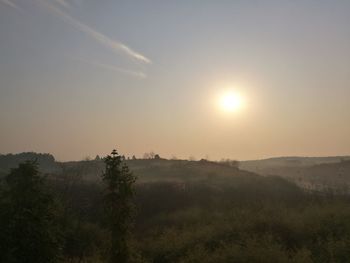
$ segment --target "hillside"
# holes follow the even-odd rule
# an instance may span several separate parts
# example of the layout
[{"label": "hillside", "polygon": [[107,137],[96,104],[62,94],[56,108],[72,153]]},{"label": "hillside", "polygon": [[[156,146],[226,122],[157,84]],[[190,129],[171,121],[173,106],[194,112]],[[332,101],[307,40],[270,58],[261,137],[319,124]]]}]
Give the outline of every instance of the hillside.
[{"label": "hillside", "polygon": [[18,164],[27,161],[37,161],[38,164],[42,173],[56,173],[60,171],[60,169],[59,165],[55,160],[54,156],[50,154],[46,153],[24,152],[23,153],[13,154],[0,154],[0,176],[9,172],[11,168],[14,168],[18,166]]},{"label": "hillside", "polygon": [[[222,179],[234,176],[248,176],[253,177],[258,175],[254,173],[238,169],[238,168],[214,162],[204,161],[171,160],[162,159],[140,159],[136,160],[127,160],[126,163],[137,178],[137,183],[164,182],[195,182],[221,178]],[[66,173],[75,174],[82,177],[82,179],[89,181],[99,181],[104,169],[104,165],[103,161],[80,161],[78,162],[70,162],[60,163],[61,173]]]},{"label": "hillside", "polygon": [[306,167],[299,168],[289,169],[281,173],[281,175],[287,176],[294,181],[299,185],[305,188],[317,190],[327,190],[331,189],[343,192],[349,192],[350,182],[350,161],[343,161],[336,163],[327,163]]},{"label": "hillside", "polygon": [[[205,161],[167,160],[162,159],[127,160],[128,165],[138,179],[135,188],[135,203],[136,212],[131,241],[140,263],[153,262],[173,263],[198,262],[236,262],[236,258],[243,258],[239,262],[331,262],[331,258],[335,257],[341,259],[334,262],[344,262],[349,254],[345,248],[349,242],[349,220],[348,197],[323,194],[303,190],[293,183],[281,177],[271,176],[263,176],[221,163]],[[105,228],[104,189],[100,175],[104,169],[104,162],[101,160],[72,162],[54,162],[54,167],[60,168],[47,176],[46,186],[64,208],[62,232],[66,241],[63,252],[67,262],[104,262],[104,252],[108,247],[109,231]],[[319,175],[322,171],[326,174],[332,173],[337,169],[342,172],[340,177],[345,177],[350,168],[350,162],[340,162],[293,168],[290,173],[304,168],[306,179],[308,174],[317,181],[324,178],[310,175]],[[48,168],[41,165],[41,169]],[[260,259],[264,254],[264,261]]]},{"label": "hillside", "polygon": [[[336,157],[282,157],[259,160],[244,161],[240,162],[239,168],[223,163],[213,162],[204,160],[198,161],[178,160],[156,159],[147,159],[125,160],[130,169],[138,179],[137,184],[161,182],[181,183],[202,182],[213,182],[226,181],[226,179],[234,177],[241,178],[254,178],[258,175],[271,175],[283,177],[296,183],[304,188],[318,189],[333,188],[344,188],[344,186],[350,185],[350,161],[348,156],[340,156]],[[10,169],[15,167],[21,162],[28,160],[37,160],[38,162],[40,171],[45,174],[49,174],[58,179],[69,177],[89,182],[100,182],[100,176],[103,172],[105,163],[101,160],[62,162],[57,162],[51,154],[31,153],[27,153],[0,155],[0,175],[7,173]]]},{"label": "hillside", "polygon": [[247,170],[263,175],[273,175],[282,177],[292,181],[304,188],[314,190],[327,190],[331,189],[339,191],[349,191],[345,189],[350,188],[350,158],[347,156],[341,156],[339,157],[289,157],[275,158],[263,160],[241,162],[240,167]]},{"label": "hillside", "polygon": [[292,168],[309,167],[321,164],[328,163],[338,163],[344,160],[350,160],[350,156],[333,156],[329,157],[279,157],[257,160],[249,160],[240,162],[240,168],[246,170],[258,173],[262,175],[269,175],[273,174],[275,175],[279,175],[287,169]]}]

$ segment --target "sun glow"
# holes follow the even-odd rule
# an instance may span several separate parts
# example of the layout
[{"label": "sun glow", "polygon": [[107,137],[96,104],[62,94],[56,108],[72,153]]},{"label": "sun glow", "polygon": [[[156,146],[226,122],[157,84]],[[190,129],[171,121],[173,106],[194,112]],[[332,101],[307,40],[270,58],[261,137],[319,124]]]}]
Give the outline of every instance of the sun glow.
[{"label": "sun glow", "polygon": [[221,109],[225,112],[236,112],[242,109],[244,105],[244,99],[242,95],[236,92],[232,91],[227,91],[223,93],[222,93],[220,97],[219,98],[219,105]]}]

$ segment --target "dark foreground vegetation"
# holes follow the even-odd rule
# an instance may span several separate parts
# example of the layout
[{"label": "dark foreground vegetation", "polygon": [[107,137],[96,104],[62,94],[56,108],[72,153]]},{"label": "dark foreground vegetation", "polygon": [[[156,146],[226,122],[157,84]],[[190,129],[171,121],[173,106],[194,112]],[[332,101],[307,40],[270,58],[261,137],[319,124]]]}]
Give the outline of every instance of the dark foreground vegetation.
[{"label": "dark foreground vegetation", "polygon": [[[55,162],[55,173],[38,174],[34,163],[25,163],[13,170],[4,172],[1,185],[0,220],[0,262],[153,262],[157,263],[174,262],[190,263],[245,262],[350,262],[350,198],[346,193],[318,192],[305,191],[281,177],[263,176],[240,170],[235,166],[206,162],[172,161],[158,160],[131,160],[126,163],[137,178],[136,183],[125,165],[123,174],[129,179],[121,183],[126,191],[121,198],[114,198],[113,182],[108,175],[114,162],[107,164],[100,160],[61,164]],[[111,251],[117,247],[115,257],[120,259],[111,258]],[[127,250],[127,257],[119,252]]]}]

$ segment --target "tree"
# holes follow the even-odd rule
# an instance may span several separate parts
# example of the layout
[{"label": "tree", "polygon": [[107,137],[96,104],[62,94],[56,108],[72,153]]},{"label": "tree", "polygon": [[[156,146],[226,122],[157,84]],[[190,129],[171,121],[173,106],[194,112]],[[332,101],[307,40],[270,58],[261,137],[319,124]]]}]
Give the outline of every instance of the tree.
[{"label": "tree", "polygon": [[37,162],[28,161],[27,162],[19,164],[18,168],[12,169],[5,179],[4,189],[1,193],[0,214],[0,224],[2,230],[0,234],[0,262],[33,263],[57,262],[60,255],[61,245],[60,230],[58,220],[58,208],[53,197],[46,190],[44,179],[38,175]]},{"label": "tree", "polygon": [[122,163],[122,159],[115,149],[111,154],[105,158],[105,166],[106,164],[105,173],[101,176],[106,186],[104,196],[104,202],[107,219],[107,225],[111,233],[111,248],[109,256],[109,262],[125,263],[130,261],[130,249],[128,243],[128,237],[130,232],[130,228],[134,210],[133,197],[134,196],[133,185],[136,179],[129,170],[128,166],[124,163]]},{"label": "tree", "polygon": [[155,157],[155,153],[152,151],[148,153],[144,153],[143,158],[146,159],[154,159]]}]

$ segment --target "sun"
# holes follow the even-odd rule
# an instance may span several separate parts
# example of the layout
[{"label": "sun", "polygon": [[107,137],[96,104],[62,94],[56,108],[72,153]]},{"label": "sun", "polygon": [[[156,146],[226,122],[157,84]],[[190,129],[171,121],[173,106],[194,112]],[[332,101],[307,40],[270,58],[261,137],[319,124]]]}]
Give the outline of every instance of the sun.
[{"label": "sun", "polygon": [[229,90],[222,93],[220,97],[219,95],[219,105],[221,109],[225,112],[236,112],[242,109],[244,105],[244,99],[242,95],[237,92]]}]

